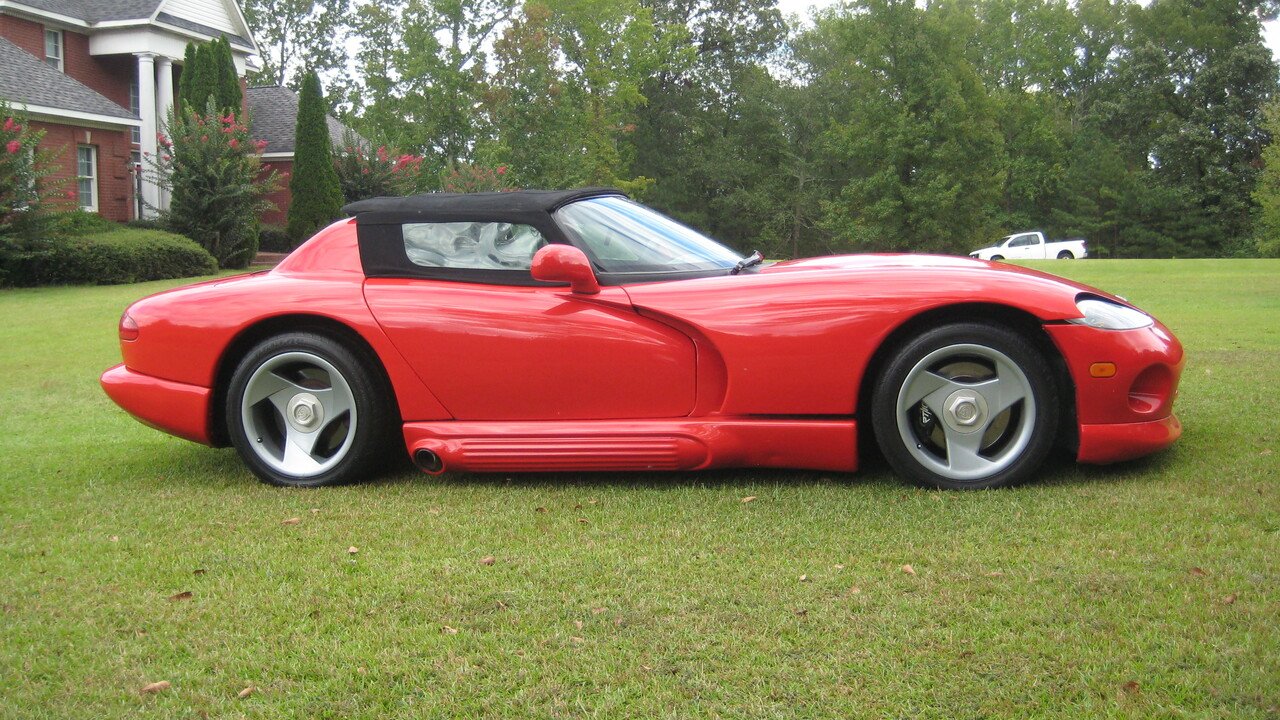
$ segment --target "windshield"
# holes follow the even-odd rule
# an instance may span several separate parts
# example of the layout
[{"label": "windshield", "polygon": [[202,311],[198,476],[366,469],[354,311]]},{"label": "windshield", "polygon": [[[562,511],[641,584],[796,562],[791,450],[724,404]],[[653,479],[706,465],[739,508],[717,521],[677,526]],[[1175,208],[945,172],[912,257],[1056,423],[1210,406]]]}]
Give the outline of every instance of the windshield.
[{"label": "windshield", "polygon": [[635,273],[701,271],[733,268],[742,258],[739,254],[692,229],[654,211],[620,196],[606,196],[585,199],[566,205],[555,212],[554,216],[559,225],[592,255],[599,271],[609,273]]}]

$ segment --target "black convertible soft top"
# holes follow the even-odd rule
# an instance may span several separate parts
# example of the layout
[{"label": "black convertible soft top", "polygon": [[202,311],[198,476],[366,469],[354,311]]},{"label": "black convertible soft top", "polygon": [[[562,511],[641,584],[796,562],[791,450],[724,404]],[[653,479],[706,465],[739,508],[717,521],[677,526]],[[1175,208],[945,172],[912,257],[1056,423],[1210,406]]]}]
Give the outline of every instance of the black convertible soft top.
[{"label": "black convertible soft top", "polygon": [[470,216],[480,219],[550,213],[571,202],[585,198],[609,195],[625,195],[621,191],[611,188],[595,187],[566,190],[523,190],[504,192],[464,193],[429,193],[406,197],[382,197],[358,201],[344,206],[343,212],[356,217],[358,222],[363,220],[386,219],[390,216],[410,217],[418,219],[458,220]]}]

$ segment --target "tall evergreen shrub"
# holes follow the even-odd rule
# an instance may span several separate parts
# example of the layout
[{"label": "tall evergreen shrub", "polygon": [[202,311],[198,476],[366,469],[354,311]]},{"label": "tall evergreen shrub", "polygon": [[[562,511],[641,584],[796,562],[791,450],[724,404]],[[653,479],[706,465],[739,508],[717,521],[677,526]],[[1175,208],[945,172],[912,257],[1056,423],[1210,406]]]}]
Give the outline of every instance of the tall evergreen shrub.
[{"label": "tall evergreen shrub", "polygon": [[292,176],[289,183],[292,198],[288,213],[287,232],[295,243],[303,241],[317,230],[340,216],[343,197],[339,179],[334,166],[332,144],[327,125],[326,108],[320,81],[314,72],[308,72],[304,78],[300,96],[295,138],[295,155]]}]

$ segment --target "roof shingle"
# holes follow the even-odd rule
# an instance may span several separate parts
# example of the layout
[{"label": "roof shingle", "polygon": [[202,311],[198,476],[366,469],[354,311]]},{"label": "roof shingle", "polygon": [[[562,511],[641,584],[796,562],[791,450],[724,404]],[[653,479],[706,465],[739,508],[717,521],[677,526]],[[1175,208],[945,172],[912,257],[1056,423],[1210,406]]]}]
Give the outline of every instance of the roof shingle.
[{"label": "roof shingle", "polygon": [[[260,86],[247,88],[246,96],[251,125],[250,131],[253,138],[267,141],[266,153],[293,153],[296,145],[295,137],[298,109],[298,96],[293,90],[282,86]],[[332,116],[326,116],[331,141],[337,147],[344,142],[344,134],[350,130]],[[357,141],[367,142],[357,134]]]},{"label": "roof shingle", "polygon": [[115,118],[138,120],[137,116],[97,92],[48,65],[4,38],[0,38],[0,66],[5,70],[0,75],[0,97],[14,104],[42,106]]}]

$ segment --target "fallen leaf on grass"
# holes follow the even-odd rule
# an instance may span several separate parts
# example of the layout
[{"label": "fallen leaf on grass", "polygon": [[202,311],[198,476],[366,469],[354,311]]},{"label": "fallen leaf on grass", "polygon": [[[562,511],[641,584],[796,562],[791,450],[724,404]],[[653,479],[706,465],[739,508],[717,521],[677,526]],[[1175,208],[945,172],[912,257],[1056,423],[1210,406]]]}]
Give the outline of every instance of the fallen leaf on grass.
[{"label": "fallen leaf on grass", "polygon": [[440,508],[433,507],[428,509],[428,514],[435,516],[440,514]]},{"label": "fallen leaf on grass", "polygon": [[283,520],[280,524],[286,526],[299,524],[301,521],[301,517],[294,517]]},{"label": "fallen leaf on grass", "polygon": [[1226,596],[1221,599],[1222,604],[1227,605],[1231,605],[1235,603],[1237,599],[1237,593],[1233,593]]},{"label": "fallen leaf on grass", "polygon": [[548,508],[540,506],[536,508],[535,507],[535,512],[544,514],[548,512]]},{"label": "fallen leaf on grass", "polygon": [[807,616],[809,610],[802,608],[800,608],[793,611],[794,615],[802,618]]},{"label": "fallen leaf on grass", "polygon": [[236,696],[240,699],[245,699],[249,697],[254,693],[256,689],[254,686],[250,685],[241,690]]},{"label": "fallen leaf on grass", "polygon": [[143,694],[155,694],[161,692],[170,688],[172,684],[168,681],[156,681],[142,687],[139,692]]},{"label": "fallen leaf on grass", "polygon": [[741,498],[741,503],[750,503],[756,500],[758,496],[748,496]]},{"label": "fallen leaf on grass", "polygon": [[602,614],[608,610],[604,607],[595,607],[591,609],[591,614],[596,615]]},{"label": "fallen leaf on grass", "polygon": [[109,537],[109,541],[114,543],[119,542],[119,538],[117,535],[113,535]]},{"label": "fallen leaf on grass", "polygon": [[490,555],[482,558],[478,561],[480,565],[490,566],[494,565],[496,561],[494,556]]},{"label": "fallen leaf on grass", "polygon": [[613,623],[615,626],[621,628],[624,624],[624,619],[620,615],[614,617]]},{"label": "fallen leaf on grass", "polygon": [[577,644],[581,644],[585,642],[584,638],[576,636],[571,636],[570,639],[573,642]]},{"label": "fallen leaf on grass", "polygon": [[1207,576],[1207,572],[1201,568],[1197,567],[1191,567],[1188,572],[1191,575],[1198,577],[1202,577]]},{"label": "fallen leaf on grass", "polygon": [[1266,449],[1260,452],[1260,456],[1267,457],[1267,456],[1271,456],[1274,452],[1270,449]]},{"label": "fallen leaf on grass", "polygon": [[196,576],[200,576],[205,575],[207,571],[202,568],[193,570],[192,574]]},{"label": "fallen leaf on grass", "polygon": [[1004,573],[1000,571],[993,571],[985,573],[984,572],[984,576],[994,578],[999,577],[1003,577]]},{"label": "fallen leaf on grass", "polygon": [[172,602],[175,601],[180,601],[189,600],[193,598],[193,593],[190,591],[185,591],[174,594],[168,597],[168,600]]},{"label": "fallen leaf on grass", "polygon": [[799,577],[799,582],[809,582],[809,579],[807,575],[803,574]]},{"label": "fallen leaf on grass", "polygon": [[580,524],[587,524],[590,522],[585,518],[578,518],[577,522]]},{"label": "fallen leaf on grass", "polygon": [[861,592],[860,588],[856,585],[852,585],[848,590],[848,594],[853,595],[860,594]]},{"label": "fallen leaf on grass", "polygon": [[314,508],[310,508],[310,512],[314,514],[321,512],[321,508],[316,508],[312,507]]},{"label": "fallen leaf on grass", "polygon": [[581,620],[575,620],[574,625],[576,629],[581,630],[584,628],[584,622]]},{"label": "fallen leaf on grass", "polygon": [[497,600],[496,605],[498,609],[505,610],[509,607],[505,602],[501,600]]},{"label": "fallen leaf on grass", "polygon": [[842,564],[836,564],[832,566],[834,567],[833,568],[837,570],[843,570],[846,566]]},{"label": "fallen leaf on grass", "polygon": [[1121,685],[1121,691],[1126,695],[1136,695],[1140,694],[1140,685],[1136,680],[1131,680]]},{"label": "fallen leaf on grass", "polygon": [[915,576],[916,572],[913,567],[909,564],[902,565],[901,571],[905,574]]},{"label": "fallen leaf on grass", "polygon": [[447,625],[443,625],[441,630],[443,634],[455,635],[459,633],[458,629],[452,627]]},{"label": "fallen leaf on grass", "polygon": [[358,553],[359,549],[355,546],[350,546],[347,551],[348,553],[353,555]]}]

